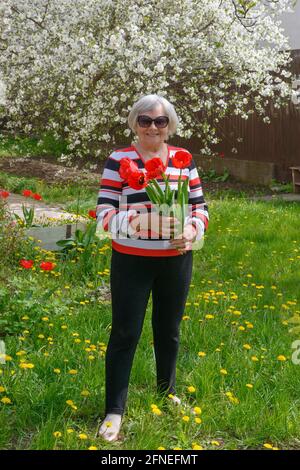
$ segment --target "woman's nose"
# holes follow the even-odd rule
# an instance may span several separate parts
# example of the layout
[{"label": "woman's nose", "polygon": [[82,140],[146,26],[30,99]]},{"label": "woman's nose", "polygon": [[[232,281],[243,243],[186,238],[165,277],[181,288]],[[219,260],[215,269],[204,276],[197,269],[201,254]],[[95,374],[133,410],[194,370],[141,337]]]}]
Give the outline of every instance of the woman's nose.
[{"label": "woman's nose", "polygon": [[157,129],[157,127],[155,125],[154,121],[152,121],[150,128]]}]

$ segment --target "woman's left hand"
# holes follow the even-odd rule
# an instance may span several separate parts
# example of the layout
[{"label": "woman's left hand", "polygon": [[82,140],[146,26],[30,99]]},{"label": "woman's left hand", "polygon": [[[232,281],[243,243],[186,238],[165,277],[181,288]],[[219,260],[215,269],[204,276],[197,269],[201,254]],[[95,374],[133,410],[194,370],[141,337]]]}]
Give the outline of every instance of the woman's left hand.
[{"label": "woman's left hand", "polygon": [[195,228],[192,224],[187,224],[184,228],[183,233],[180,235],[176,237],[179,237],[171,240],[170,239],[170,244],[172,248],[177,249],[182,254],[183,254],[192,249],[192,244],[196,237],[197,232]]}]

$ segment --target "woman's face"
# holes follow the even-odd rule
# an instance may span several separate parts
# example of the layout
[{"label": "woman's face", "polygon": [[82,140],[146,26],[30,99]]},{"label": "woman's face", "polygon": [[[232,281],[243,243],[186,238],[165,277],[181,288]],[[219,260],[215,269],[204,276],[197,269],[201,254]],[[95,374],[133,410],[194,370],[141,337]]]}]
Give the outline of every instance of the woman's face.
[{"label": "woman's face", "polygon": [[[150,127],[146,128],[140,127],[138,122],[136,126],[136,131],[138,138],[140,144],[149,147],[153,146],[157,147],[166,140],[168,139],[168,132],[169,124],[164,128],[157,128],[153,121]],[[160,116],[166,116],[163,106],[159,103],[153,110],[140,113],[140,115],[144,115],[148,116],[153,119]]]}]

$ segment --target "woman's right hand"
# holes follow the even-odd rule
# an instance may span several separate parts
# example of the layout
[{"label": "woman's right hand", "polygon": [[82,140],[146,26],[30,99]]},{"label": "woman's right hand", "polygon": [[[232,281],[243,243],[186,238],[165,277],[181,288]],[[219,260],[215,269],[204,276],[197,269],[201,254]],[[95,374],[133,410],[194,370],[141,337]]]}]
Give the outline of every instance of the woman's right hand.
[{"label": "woman's right hand", "polygon": [[159,214],[156,211],[151,213],[147,213],[141,214],[137,217],[132,220],[131,225],[135,230],[142,231],[146,231],[150,229],[158,235],[164,237],[170,238],[174,234],[180,223],[175,217],[164,216]]}]

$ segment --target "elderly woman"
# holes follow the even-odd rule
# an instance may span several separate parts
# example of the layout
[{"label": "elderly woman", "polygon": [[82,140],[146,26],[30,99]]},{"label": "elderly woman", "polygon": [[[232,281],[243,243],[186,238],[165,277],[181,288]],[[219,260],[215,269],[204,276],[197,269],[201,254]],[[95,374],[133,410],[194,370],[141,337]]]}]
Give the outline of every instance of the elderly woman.
[{"label": "elderly woman", "polygon": [[[159,95],[145,95],[134,104],[128,116],[129,127],[137,136],[136,142],[129,147],[114,151],[107,159],[102,177],[97,206],[97,218],[98,226],[112,234],[112,250],[110,278],[112,305],[112,327],[106,354],[105,372],[106,378],[106,394],[105,417],[96,434],[108,441],[114,441],[118,438],[127,398],[130,374],[136,349],[142,330],[146,310],[150,294],[152,291],[152,322],[157,378],[157,391],[164,396],[168,395],[175,403],[180,404],[180,400],[175,394],[176,363],[179,345],[179,327],[183,315],[192,275],[193,254],[192,243],[202,238],[208,224],[208,209],[203,197],[201,183],[193,158],[188,168],[182,170],[182,179],[189,177],[189,214],[180,237],[174,235],[179,220],[156,213],[145,189],[135,190],[119,176],[120,160],[125,157],[135,163],[140,170],[145,171],[145,163],[154,157],[158,157],[162,160],[166,175],[170,175],[171,189],[177,189],[180,170],[172,165],[172,160],[177,151],[184,149],[166,144],[169,136],[175,134],[178,121],[178,117],[172,104]],[[163,191],[165,186],[162,178],[156,178]],[[143,209],[138,212],[139,204]],[[127,203],[121,203],[125,197]]]}]

